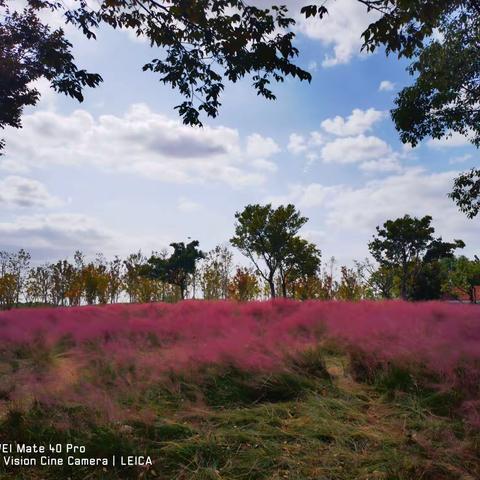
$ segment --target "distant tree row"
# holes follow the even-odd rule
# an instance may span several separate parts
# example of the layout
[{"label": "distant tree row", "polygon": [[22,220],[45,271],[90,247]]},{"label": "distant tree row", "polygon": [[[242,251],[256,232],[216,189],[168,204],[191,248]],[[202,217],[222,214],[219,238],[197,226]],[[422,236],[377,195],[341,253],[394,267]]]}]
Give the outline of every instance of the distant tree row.
[{"label": "distant tree row", "polygon": [[247,205],[243,211],[236,214],[235,234],[229,242],[250,260],[251,267],[233,265],[233,253],[227,245],[220,245],[206,253],[200,250],[198,241],[171,243],[172,251],[164,250],[145,256],[140,251],[122,259],[117,256],[109,261],[101,253],[88,262],[80,251],[74,252],[73,261],[65,259],[43,265],[31,266],[31,255],[23,249],[14,253],[0,252],[0,308],[5,309],[22,305],[41,305],[70,306],[127,302],[143,303],[157,301],[174,302],[187,298],[203,298],[209,300],[231,299],[245,301],[279,296],[301,300],[311,299],[336,300],[386,299],[421,300],[467,298],[476,302],[474,287],[480,285],[480,260],[455,255],[456,250],[465,247],[463,240],[444,242],[441,237],[435,237],[431,217],[416,218],[408,216],[386,221],[376,232],[368,246],[372,258],[354,262],[354,267],[338,266],[334,258],[322,263],[321,253],[317,246],[301,237],[299,232],[308,220],[291,204],[274,208],[270,204],[260,205]]}]

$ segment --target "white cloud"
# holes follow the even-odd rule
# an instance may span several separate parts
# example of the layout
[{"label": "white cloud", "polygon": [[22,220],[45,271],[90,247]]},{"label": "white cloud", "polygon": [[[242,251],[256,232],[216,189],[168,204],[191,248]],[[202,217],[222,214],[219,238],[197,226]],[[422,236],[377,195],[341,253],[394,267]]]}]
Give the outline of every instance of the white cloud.
[{"label": "white cloud", "polygon": [[25,174],[29,172],[29,167],[23,163],[19,163],[12,159],[7,156],[3,156],[0,160],[0,171],[2,171],[14,174]]},{"label": "white cloud", "polygon": [[23,248],[45,252],[69,252],[77,249],[100,250],[107,244],[113,242],[114,235],[93,218],[78,214],[50,214],[46,215],[38,215],[20,216],[11,222],[0,222],[0,248]]},{"label": "white cloud", "polygon": [[407,214],[419,217],[431,214],[436,231],[435,234],[449,240],[456,238],[463,239],[467,244],[466,254],[473,254],[477,246],[480,229],[478,222],[468,220],[447,196],[452,186],[452,179],[459,173],[454,171],[438,173],[429,173],[422,169],[416,168],[378,180],[373,180],[358,188],[345,185],[325,186],[317,183],[290,186],[287,195],[272,199],[279,203],[291,202],[303,209],[313,208],[316,216],[307,214],[312,220],[323,213],[328,232],[325,242],[330,246],[329,251],[338,253],[344,250],[351,252],[352,257],[365,255],[367,243],[375,232],[375,227],[382,224],[388,219],[394,219]]},{"label": "white cloud", "polygon": [[321,157],[324,162],[329,163],[338,163],[343,164],[356,163],[377,160],[383,157],[389,157],[394,154],[387,143],[379,138],[374,136],[366,136],[362,134],[355,137],[338,138],[326,144],[321,151]]},{"label": "white cloud", "polygon": [[58,206],[62,203],[59,199],[51,195],[45,186],[39,181],[18,176],[8,176],[0,180],[0,206],[15,207],[45,208]]},{"label": "white cloud", "polygon": [[380,84],[378,90],[381,92],[393,91],[395,88],[395,83],[392,82],[388,80],[382,80]]},{"label": "white cloud", "polygon": [[54,109],[57,102],[57,99],[59,94],[52,89],[48,80],[42,77],[42,78],[30,83],[28,87],[35,88],[39,92],[40,96],[39,101],[35,107],[36,108],[50,111]]},{"label": "white cloud", "polygon": [[438,139],[430,139],[427,141],[427,145],[432,148],[450,148],[461,147],[471,145],[468,135],[463,135],[457,132],[450,132],[449,136]]},{"label": "white cloud", "polygon": [[462,235],[471,237],[474,230],[472,223],[467,221],[464,215],[459,212],[453,202],[446,196],[452,185],[452,180],[458,172],[428,173],[421,169],[411,169],[400,175],[390,176],[384,179],[371,181],[361,188],[347,188],[341,195],[331,198],[328,204],[329,211],[327,219],[328,224],[343,228],[371,231],[377,225],[381,224],[387,220],[408,214],[418,216],[431,215],[435,221],[435,225],[439,227],[439,233],[451,238],[457,238]]},{"label": "white cloud", "polygon": [[308,148],[305,137],[296,133],[292,133],[289,137],[289,142],[287,146],[288,151],[295,155],[298,155],[307,151]]},{"label": "white cloud", "polygon": [[272,139],[255,134],[247,138],[247,149],[242,148],[239,134],[237,130],[220,126],[197,128],[183,125],[179,120],[172,120],[164,115],[152,112],[146,105],[140,104],[131,107],[123,116],[103,115],[97,119],[84,110],[78,110],[69,115],[63,115],[50,111],[38,111],[23,118],[24,127],[21,131],[7,130],[5,134],[8,148],[5,156],[0,165],[4,162],[26,168],[54,165],[92,166],[108,171],[137,175],[164,182],[177,183],[190,183],[221,182],[233,187],[256,186],[264,183],[267,177],[262,171],[255,171],[258,166],[264,171],[266,163],[258,162],[260,156],[269,157],[281,150]]},{"label": "white cloud", "polygon": [[260,171],[273,173],[277,171],[279,169],[278,168],[277,164],[271,161],[262,158],[258,158],[251,161],[251,163],[252,167]]},{"label": "white cloud", "polygon": [[343,185],[331,186],[326,186],[316,183],[305,185],[295,184],[289,186],[287,195],[273,196],[269,197],[267,201],[277,205],[292,203],[292,202],[300,208],[325,207],[328,199],[344,191],[345,187]]},{"label": "white cloud", "polygon": [[326,55],[322,63],[323,67],[330,67],[342,64],[347,64],[356,56],[362,55],[361,51],[362,41],[361,35],[364,31],[378,16],[375,11],[368,12],[364,6],[356,0],[337,0],[327,4],[329,14],[322,19],[315,18],[305,19],[302,17],[297,17],[297,24],[300,31],[310,38],[319,40],[325,46],[333,48],[332,53]]},{"label": "white cloud", "polygon": [[322,122],[321,125],[324,130],[329,133],[338,136],[352,136],[362,134],[372,130],[374,124],[385,118],[385,113],[372,108],[368,109],[368,110],[354,109],[347,119],[338,115],[332,119],[327,119]]},{"label": "white cloud", "polygon": [[180,197],[177,203],[177,209],[182,212],[185,213],[190,213],[199,211],[201,209],[201,205],[198,203],[193,201],[188,198],[184,197]]},{"label": "white cloud", "polygon": [[325,142],[323,135],[317,131],[311,131],[308,136],[302,135],[295,133],[290,134],[289,138],[289,142],[287,146],[287,150],[293,154],[298,155],[303,154],[308,152],[312,149],[320,146],[324,144]]},{"label": "white cloud", "polygon": [[249,157],[254,157],[267,158],[281,151],[280,147],[277,144],[272,138],[268,137],[264,137],[257,133],[247,136],[247,143],[246,152]]},{"label": "white cloud", "polygon": [[105,222],[88,215],[76,213],[56,213],[54,214],[39,214],[18,216],[12,220],[0,222],[0,250],[14,251],[22,248],[27,249],[35,260],[56,260],[70,256],[77,250],[81,250],[89,257],[101,251],[109,258],[116,254],[125,256],[140,249],[145,252],[156,250],[168,245],[171,239],[165,232],[153,232],[149,235],[125,233],[111,229],[105,226]]},{"label": "white cloud", "polygon": [[400,172],[403,170],[401,165],[398,160],[398,156],[396,154],[392,154],[391,156],[377,160],[372,160],[361,163],[359,167],[362,171],[369,173],[388,172]]},{"label": "white cloud", "polygon": [[287,150],[296,155],[304,155],[307,160],[305,169],[320,158],[325,163],[349,164],[358,163],[363,171],[368,173],[400,171],[402,167],[399,162],[401,158],[408,155],[410,150],[396,152],[383,140],[375,136],[365,134],[373,129],[374,125],[386,117],[384,112],[371,108],[366,110],[354,109],[348,117],[337,116],[322,121],[321,126],[325,133],[314,131],[310,132],[308,136],[297,133],[290,134]]},{"label": "white cloud", "polygon": [[453,165],[463,163],[469,160],[474,157],[470,154],[467,154],[463,155],[454,157],[449,160],[449,163]]}]

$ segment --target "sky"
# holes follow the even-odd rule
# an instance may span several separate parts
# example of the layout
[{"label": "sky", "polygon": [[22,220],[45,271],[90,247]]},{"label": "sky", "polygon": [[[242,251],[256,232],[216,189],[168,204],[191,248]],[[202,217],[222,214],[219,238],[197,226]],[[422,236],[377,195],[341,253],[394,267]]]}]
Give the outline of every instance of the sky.
[{"label": "sky", "polygon": [[[249,79],[226,85],[219,117],[205,120],[203,128],[184,126],[173,107],[182,101],[179,95],[150,72],[143,72],[141,66],[160,54],[128,32],[102,29],[96,40],[88,40],[70,27],[65,30],[73,45],[77,65],[102,75],[104,81],[98,88],[87,90],[83,104],[54,93],[43,80],[36,84],[43,96],[37,107],[25,111],[22,130],[5,129],[6,151],[0,159],[0,250],[28,249],[37,263],[71,256],[78,248],[91,256],[100,251],[108,257],[142,251],[147,254],[174,242],[198,239],[204,251],[229,241],[234,231],[234,214],[250,203],[294,204],[309,220],[300,233],[318,245],[325,260],[335,255],[339,263],[349,264],[368,255],[368,244],[378,224],[408,214],[416,216],[432,215],[436,235],[447,241],[463,239],[467,245],[463,253],[469,256],[479,253],[480,219],[468,220],[447,196],[457,173],[480,164],[478,151],[463,137],[455,135],[442,141],[427,139],[414,149],[401,143],[389,115],[397,92],[412,81],[406,71],[407,63],[381,53],[367,54],[360,52],[362,31],[373,19],[356,0],[329,1],[329,16],[322,20],[297,20],[295,44],[301,52],[296,62],[314,75],[310,84],[292,79],[273,87],[278,100],[268,101],[256,96]],[[290,1],[293,16],[298,14],[298,2]]]}]

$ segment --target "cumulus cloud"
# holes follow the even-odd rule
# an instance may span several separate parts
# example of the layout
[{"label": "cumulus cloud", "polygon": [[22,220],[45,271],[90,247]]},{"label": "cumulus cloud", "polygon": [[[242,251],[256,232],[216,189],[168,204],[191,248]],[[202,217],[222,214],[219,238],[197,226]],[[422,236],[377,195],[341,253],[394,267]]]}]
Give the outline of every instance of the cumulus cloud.
[{"label": "cumulus cloud", "polygon": [[[308,19],[298,16],[297,24],[300,31],[310,38],[318,40],[326,47],[331,47],[332,51],[326,55],[321,66],[328,67],[349,63],[356,56],[365,55],[361,53],[362,39],[361,35],[370,24],[378,18],[378,14],[375,11],[367,12],[366,7],[356,0],[337,0],[327,4],[329,14],[321,20],[317,18],[312,19]],[[297,9],[299,4],[294,4]]]},{"label": "cumulus cloud", "polygon": [[379,122],[385,117],[385,112],[371,108],[366,110],[354,109],[348,117],[338,116],[324,120],[321,124],[323,132],[313,131],[307,135],[296,133],[290,134],[287,150],[296,155],[303,155],[307,160],[307,167],[319,159],[326,163],[349,164],[358,164],[363,171],[367,173],[401,171],[400,158],[409,155],[409,151],[396,152],[383,140],[373,135],[365,135]]},{"label": "cumulus cloud", "polygon": [[255,158],[267,158],[275,154],[280,152],[281,150],[277,143],[273,139],[269,137],[264,137],[257,133],[247,136],[247,141],[246,152],[248,156]]},{"label": "cumulus cloud", "polygon": [[341,116],[337,116],[332,119],[327,119],[322,122],[321,125],[324,130],[329,133],[338,136],[352,136],[362,134],[372,130],[374,124],[385,118],[385,113],[370,107],[368,110],[354,109],[350,115],[346,118]]},{"label": "cumulus cloud", "polygon": [[355,163],[377,160],[383,157],[389,157],[394,153],[386,142],[375,136],[366,136],[362,134],[355,137],[338,138],[326,144],[321,151],[321,157],[324,162],[329,163],[338,163],[342,164]]},{"label": "cumulus cloud", "polygon": [[440,139],[430,139],[427,141],[427,145],[432,148],[436,148],[440,149],[447,148],[464,147],[472,144],[469,139],[469,135],[464,135],[458,132],[450,132],[447,136]]},{"label": "cumulus cloud", "polygon": [[64,115],[51,111],[38,111],[24,117],[22,131],[6,131],[8,150],[5,158],[9,163],[25,167],[54,165],[93,166],[104,170],[137,175],[164,182],[177,183],[199,183],[213,181],[225,183],[233,187],[260,185],[266,180],[265,163],[256,161],[260,158],[270,157],[279,151],[278,145],[270,138],[265,138],[258,134],[248,136],[246,149],[242,147],[240,136],[237,130],[220,126],[197,128],[183,125],[180,121],[170,119],[164,115],[152,112],[145,104],[133,105],[123,116],[103,115],[97,119],[84,110],[78,110],[69,115]]},{"label": "cumulus cloud", "polygon": [[366,161],[360,164],[359,167],[362,171],[369,173],[388,172],[401,172],[403,169],[398,159],[398,154],[393,153],[389,156],[376,160],[372,160]]},{"label": "cumulus cloud", "polygon": [[60,205],[62,202],[56,197],[50,194],[45,186],[40,181],[18,176],[8,176],[0,180],[0,205],[8,207],[38,208],[53,207]]},{"label": "cumulus cloud", "polygon": [[296,184],[288,186],[288,193],[284,195],[274,196],[269,197],[268,201],[276,205],[294,203],[302,208],[325,207],[327,201],[336,195],[342,193],[346,187],[342,185],[332,186],[327,186],[317,183],[308,184],[306,185]]},{"label": "cumulus cloud", "polygon": [[[467,244],[466,254],[473,254],[480,231],[478,222],[469,221],[446,195],[451,190],[452,180],[459,172],[453,171],[438,173],[430,173],[420,168],[415,168],[382,179],[369,181],[357,188],[346,185],[327,186],[317,183],[290,186],[288,192],[283,196],[270,199],[281,204],[291,202],[303,209],[315,209],[316,215],[324,213],[325,223],[328,227],[329,243],[338,250],[342,245],[346,248],[353,248],[351,240],[354,235],[366,253],[366,246],[377,225],[381,225],[388,219],[393,219],[408,214],[419,217],[430,214],[433,218],[437,234],[447,239],[462,238]],[[361,254],[352,250],[352,256]]]},{"label": "cumulus cloud", "polygon": [[20,216],[10,222],[0,222],[0,249],[24,248],[35,251],[50,252],[70,252],[77,249],[100,250],[108,244],[113,242],[115,235],[94,219],[88,216],[79,214],[49,214],[45,215],[32,215]]},{"label": "cumulus cloud", "polygon": [[393,91],[395,88],[395,83],[392,82],[388,80],[382,80],[380,84],[378,90],[381,92]]},{"label": "cumulus cloud", "polygon": [[308,136],[303,135],[295,133],[292,133],[289,137],[289,142],[287,146],[287,150],[293,154],[297,155],[305,153],[312,149],[323,145],[325,141],[323,136],[320,132],[316,131],[311,131]]}]

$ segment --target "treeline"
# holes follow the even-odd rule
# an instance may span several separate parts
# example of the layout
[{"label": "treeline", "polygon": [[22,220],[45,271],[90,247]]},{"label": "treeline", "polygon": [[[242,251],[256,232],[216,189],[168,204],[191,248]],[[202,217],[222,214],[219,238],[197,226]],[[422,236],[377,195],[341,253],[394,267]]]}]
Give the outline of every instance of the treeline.
[{"label": "treeline", "polygon": [[431,300],[443,298],[476,300],[474,287],[480,285],[480,260],[454,254],[465,245],[461,240],[446,242],[434,236],[431,217],[416,218],[408,216],[385,222],[377,231],[368,246],[373,260],[355,261],[354,267],[338,266],[334,258],[322,263],[321,253],[317,246],[300,237],[299,232],[308,219],[300,215],[293,205],[281,206],[275,209],[270,205],[248,205],[243,211],[236,214],[235,235],[230,239],[230,245],[239,249],[251,262],[251,267],[234,265],[233,252],[228,245],[220,245],[207,253],[199,249],[199,241],[171,243],[171,250],[154,251],[148,258],[139,251],[123,259],[117,256],[110,260],[99,254],[88,262],[83,254],[77,250],[72,260],[67,259],[32,267],[30,254],[23,249],[16,252],[0,252],[0,308],[6,309],[22,305],[39,305],[70,306],[127,302],[145,303],[155,301],[174,302],[186,298],[202,298],[212,300],[231,299],[243,301],[280,296],[302,300],[309,299],[344,300],[379,299]]}]

